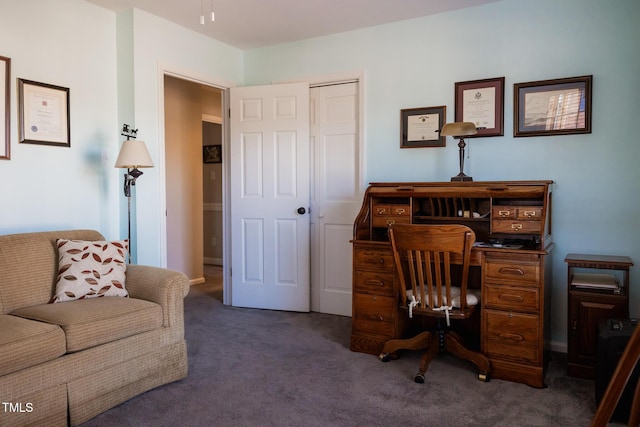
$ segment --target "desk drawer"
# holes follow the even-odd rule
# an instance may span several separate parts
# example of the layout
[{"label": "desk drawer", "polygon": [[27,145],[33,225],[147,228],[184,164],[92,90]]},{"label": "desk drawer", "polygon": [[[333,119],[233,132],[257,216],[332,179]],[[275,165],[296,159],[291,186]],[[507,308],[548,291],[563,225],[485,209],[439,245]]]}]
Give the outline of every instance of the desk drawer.
[{"label": "desk drawer", "polygon": [[487,279],[495,280],[500,282],[505,281],[517,282],[517,284],[525,286],[529,285],[534,286],[538,286],[540,282],[540,265],[538,261],[524,260],[512,261],[504,259],[494,258],[487,256],[485,266],[484,274]]},{"label": "desk drawer", "polygon": [[356,292],[367,292],[379,295],[387,295],[392,296],[394,295],[394,291],[393,287],[395,275],[391,273],[383,273],[367,271],[356,271]]},{"label": "desk drawer", "polygon": [[385,217],[388,216],[404,217],[402,216],[410,217],[410,205],[398,204],[392,205],[374,205],[372,209],[373,211],[373,218],[381,216]]},{"label": "desk drawer", "polygon": [[492,211],[492,219],[512,219],[525,220],[542,221],[542,207],[538,206],[493,206]]},{"label": "desk drawer", "polygon": [[486,355],[537,364],[541,362],[541,352],[539,346],[540,329],[539,324],[539,316],[530,314],[518,313],[485,309],[483,313],[484,317],[483,324],[483,338],[484,346],[483,351]]},{"label": "desk drawer", "polygon": [[390,205],[374,205],[372,208],[372,227],[387,227],[391,224],[398,223],[402,223],[407,224],[411,222],[410,211],[411,213],[410,205],[398,204],[394,204]]},{"label": "desk drawer", "polygon": [[500,285],[498,284],[484,283],[484,297],[482,303],[487,307],[518,311],[528,311],[539,312],[540,306],[539,289],[535,287],[520,287]]},{"label": "desk drawer", "polygon": [[356,293],[354,296],[354,318],[352,319],[353,333],[365,333],[373,335],[378,335],[390,337],[393,335],[394,325],[394,315],[397,310],[395,298],[391,297],[366,294]]},{"label": "desk drawer", "polygon": [[395,272],[395,264],[393,258],[393,254],[390,245],[388,249],[356,249],[355,254],[355,266],[357,270],[373,270]]},{"label": "desk drawer", "polygon": [[411,223],[411,218],[408,216],[374,216],[372,219],[372,223],[373,227],[388,227],[389,225],[398,223],[407,224]]},{"label": "desk drawer", "polygon": [[492,219],[491,224],[491,232],[494,233],[529,234],[538,234],[542,233],[543,224],[541,221],[519,220],[512,220]]}]

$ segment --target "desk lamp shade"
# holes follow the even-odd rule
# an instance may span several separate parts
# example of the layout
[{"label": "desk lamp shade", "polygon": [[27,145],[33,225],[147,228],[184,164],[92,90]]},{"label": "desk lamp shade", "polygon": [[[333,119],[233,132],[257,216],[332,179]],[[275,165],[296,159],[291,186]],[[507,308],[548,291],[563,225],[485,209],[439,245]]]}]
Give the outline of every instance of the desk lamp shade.
[{"label": "desk lamp shade", "polygon": [[440,132],[441,136],[450,136],[457,137],[473,135],[477,134],[477,129],[473,122],[452,122],[444,125]]},{"label": "desk lamp shade", "polygon": [[144,142],[140,140],[132,139],[124,141],[115,164],[115,168],[128,168],[132,169],[150,167],[154,166],[151,158]]},{"label": "desk lamp shade", "polygon": [[472,178],[464,174],[464,155],[466,143],[464,141],[464,136],[468,136],[477,134],[477,129],[473,122],[452,122],[444,125],[440,132],[440,136],[451,136],[459,140],[458,146],[459,148],[459,164],[460,170],[459,174],[451,178],[451,181],[472,181]]}]

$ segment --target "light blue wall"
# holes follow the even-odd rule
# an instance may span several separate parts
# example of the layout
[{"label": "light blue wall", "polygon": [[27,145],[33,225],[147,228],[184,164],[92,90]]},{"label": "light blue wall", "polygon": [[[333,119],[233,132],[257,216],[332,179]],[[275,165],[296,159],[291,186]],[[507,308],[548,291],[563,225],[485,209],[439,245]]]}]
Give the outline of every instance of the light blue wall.
[{"label": "light blue wall", "polygon": [[[120,105],[119,117],[139,129],[138,138],[144,140],[155,165],[153,169],[146,169],[136,185],[136,236],[139,249],[137,261],[141,264],[166,266],[166,235],[162,214],[173,207],[166,205],[166,195],[164,145],[164,103],[163,74],[167,73],[203,83],[226,87],[233,86],[242,79],[242,51],[211,39],[199,33],[188,30],[140,10],[133,11],[121,12],[118,17],[118,34],[124,34],[124,42],[119,47],[119,52],[125,55],[121,59],[128,60],[131,52],[131,72],[124,72],[118,84],[130,91],[121,95],[131,100]],[[121,226],[124,233],[125,219]]]},{"label": "light blue wall", "polygon": [[[85,1],[73,0],[61,0],[54,2],[43,0],[23,0],[0,2],[0,55],[11,58],[10,104],[11,124],[11,160],[0,160],[0,234],[25,231],[86,228],[97,229],[109,238],[119,238],[118,198],[118,172],[113,166],[117,155],[116,84],[115,15]],[[17,77],[69,88],[71,148],[18,143]]]},{"label": "light blue wall", "polygon": [[[366,178],[370,181],[446,181],[458,172],[456,143],[449,139],[446,148],[399,149],[399,111],[404,108],[447,105],[448,122],[454,119],[454,82],[505,76],[505,136],[473,139],[465,169],[476,180],[552,179],[556,182],[553,197],[553,233],[556,244],[553,254],[553,343],[560,348],[566,344],[566,254],[573,252],[630,255],[636,264],[640,264],[640,174],[637,163],[640,159],[640,145],[635,127],[640,106],[640,24],[640,3],[636,0],[504,0],[488,5],[310,40],[245,52],[245,84],[259,84],[346,71],[364,70],[366,74]],[[513,83],[584,75],[593,74],[593,134],[549,137],[513,138]],[[631,273],[631,315],[640,316],[640,268],[634,267]]]}]

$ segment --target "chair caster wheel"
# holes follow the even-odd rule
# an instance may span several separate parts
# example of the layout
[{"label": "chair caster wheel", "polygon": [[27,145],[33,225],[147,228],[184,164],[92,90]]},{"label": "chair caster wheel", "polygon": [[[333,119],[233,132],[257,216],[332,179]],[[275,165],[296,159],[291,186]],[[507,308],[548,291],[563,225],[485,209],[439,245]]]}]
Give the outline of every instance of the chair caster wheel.
[{"label": "chair caster wheel", "polygon": [[414,378],[414,380],[416,383],[423,384],[425,380],[424,374],[418,373],[417,373]]},{"label": "chair caster wheel", "polygon": [[379,360],[383,362],[387,362],[391,360],[390,354],[388,353],[380,353],[378,357],[379,357]]},{"label": "chair caster wheel", "polygon": [[490,381],[490,377],[489,374],[485,373],[479,373],[478,376],[478,380],[482,381],[483,382],[488,382]]}]

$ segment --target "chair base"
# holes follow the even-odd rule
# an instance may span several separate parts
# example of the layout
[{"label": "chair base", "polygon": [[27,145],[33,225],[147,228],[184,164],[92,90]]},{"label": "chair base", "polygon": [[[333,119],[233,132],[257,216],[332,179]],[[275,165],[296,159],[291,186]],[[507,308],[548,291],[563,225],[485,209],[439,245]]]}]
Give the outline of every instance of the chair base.
[{"label": "chair base", "polygon": [[424,376],[428,368],[430,363],[439,351],[446,351],[460,359],[469,361],[475,365],[478,370],[478,379],[487,383],[490,379],[490,364],[488,359],[481,353],[470,350],[464,347],[462,338],[456,333],[450,330],[439,329],[436,331],[426,331],[408,339],[393,339],[386,342],[379,357],[381,361],[386,362],[392,359],[394,354],[400,350],[418,350],[427,349],[421,358],[418,372],[413,379],[417,383],[424,383]]}]

